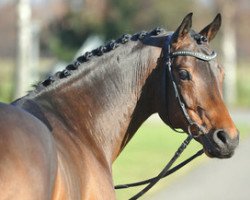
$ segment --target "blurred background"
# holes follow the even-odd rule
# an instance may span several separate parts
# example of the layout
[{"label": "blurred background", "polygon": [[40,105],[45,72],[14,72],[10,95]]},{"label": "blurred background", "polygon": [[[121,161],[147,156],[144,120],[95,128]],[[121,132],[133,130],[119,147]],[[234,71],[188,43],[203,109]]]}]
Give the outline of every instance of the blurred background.
[{"label": "blurred background", "polygon": [[[250,65],[250,46],[249,42],[250,30],[249,22],[250,14],[250,0],[185,0],[181,1],[171,0],[63,0],[0,0],[0,101],[9,102],[26,94],[27,91],[32,90],[32,85],[43,79],[50,74],[63,68],[77,56],[125,33],[132,34],[139,31],[152,29],[159,26],[169,30],[175,30],[186,14],[193,11],[193,26],[196,31],[203,29],[218,13],[222,14],[223,24],[222,28],[211,45],[218,53],[220,61],[224,66],[226,71],[224,91],[225,100],[237,122],[243,138],[247,138],[250,132],[249,119],[250,103]],[[176,149],[184,137],[177,134],[167,133],[171,131],[154,116],[139,131],[143,134],[137,134],[121,156],[114,164],[115,183],[134,181],[156,175],[161,169],[166,161]],[[195,162],[177,175],[170,179],[168,183],[163,183],[153,190],[152,194],[166,187],[171,181],[186,173],[205,159],[205,157]],[[126,199],[137,190],[117,192],[118,199]],[[184,157],[188,156],[193,151],[201,147],[194,142]]]}]

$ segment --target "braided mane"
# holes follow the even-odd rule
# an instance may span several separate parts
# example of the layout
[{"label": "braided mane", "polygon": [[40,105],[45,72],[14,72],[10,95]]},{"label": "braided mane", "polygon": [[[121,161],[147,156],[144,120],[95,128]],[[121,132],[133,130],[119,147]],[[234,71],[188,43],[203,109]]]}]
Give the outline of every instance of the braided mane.
[{"label": "braided mane", "polygon": [[63,79],[71,75],[73,71],[78,69],[81,64],[86,63],[95,57],[99,57],[106,53],[116,49],[118,47],[122,44],[124,44],[128,42],[129,41],[133,41],[142,40],[147,36],[155,36],[165,32],[166,31],[162,28],[158,27],[150,31],[145,31],[139,32],[133,35],[127,34],[122,35],[121,37],[116,40],[112,40],[110,41],[105,45],[99,47],[95,49],[90,52],[87,52],[79,57],[72,63],[66,66],[66,68],[62,71],[57,72],[53,75],[48,77],[48,78],[41,82],[36,85],[35,86],[35,90],[40,91],[40,90],[49,86],[59,79]]}]

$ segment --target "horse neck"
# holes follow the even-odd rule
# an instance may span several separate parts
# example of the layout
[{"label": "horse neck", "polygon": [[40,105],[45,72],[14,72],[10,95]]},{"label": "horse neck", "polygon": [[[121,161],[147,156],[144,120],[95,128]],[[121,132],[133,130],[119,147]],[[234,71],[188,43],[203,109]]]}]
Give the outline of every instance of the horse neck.
[{"label": "horse neck", "polygon": [[76,134],[76,137],[82,140],[92,140],[91,144],[96,143],[96,147],[106,155],[108,160],[113,161],[128,142],[142,123],[155,111],[152,105],[153,98],[150,93],[155,90],[152,72],[157,65],[157,59],[159,58],[161,49],[155,47],[143,45],[141,42],[131,42],[110,53],[104,57],[95,58],[86,66],[81,66],[82,70],[75,75],[67,78],[50,89],[40,92],[35,98],[42,106],[52,110],[52,113],[59,118],[72,133]]}]

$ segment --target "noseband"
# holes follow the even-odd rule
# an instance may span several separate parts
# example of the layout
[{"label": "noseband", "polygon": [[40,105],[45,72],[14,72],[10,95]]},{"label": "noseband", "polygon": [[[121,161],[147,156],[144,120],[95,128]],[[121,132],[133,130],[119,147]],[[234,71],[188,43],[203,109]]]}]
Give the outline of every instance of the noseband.
[{"label": "noseband", "polygon": [[[188,124],[188,135],[187,137],[178,149],[174,155],[161,172],[156,177],[146,180],[134,183],[119,185],[115,186],[115,189],[123,189],[147,184],[149,184],[129,200],[136,200],[144,194],[151,188],[161,179],[171,174],[187,164],[197,157],[203,154],[203,150],[200,150],[195,154],[175,167],[171,168],[173,164],[185,149],[192,139],[206,133],[205,127],[201,126],[191,119],[188,113],[184,102],[183,101],[175,81],[172,68],[172,61],[175,57],[182,56],[189,56],[194,57],[200,60],[208,62],[216,58],[217,54],[213,51],[211,55],[206,55],[202,53],[198,52],[189,51],[183,50],[179,51],[171,52],[171,42],[172,34],[167,36],[164,48],[163,47],[164,53],[164,57],[165,69],[172,84],[174,91],[175,96],[182,112],[184,117]],[[171,124],[170,118],[167,122],[174,131],[180,132],[174,128]],[[167,76],[166,79],[167,81]]]}]

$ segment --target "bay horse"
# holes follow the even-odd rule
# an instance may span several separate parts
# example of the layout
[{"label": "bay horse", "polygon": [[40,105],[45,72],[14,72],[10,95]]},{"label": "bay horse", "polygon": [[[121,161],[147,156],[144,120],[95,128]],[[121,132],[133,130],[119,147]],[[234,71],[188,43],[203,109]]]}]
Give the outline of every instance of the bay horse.
[{"label": "bay horse", "polygon": [[[9,104],[0,103],[0,199],[39,200],[56,200],[115,199],[115,195],[112,174],[112,164],[143,122],[154,113],[158,113],[163,121],[172,128],[180,128],[187,132],[191,128],[196,140],[202,144],[205,152],[209,157],[226,158],[231,157],[239,141],[239,134],[223,101],[222,92],[222,85],[224,73],[223,69],[218,63],[210,47],[209,43],[215,36],[221,25],[221,17],[219,13],[211,23],[198,33],[191,29],[192,23],[192,14],[188,14],[174,33],[170,33],[158,28],[148,32],[143,32],[132,35],[125,34],[120,38],[83,55],[63,70],[48,78],[37,85],[35,89],[23,97]],[[177,101],[173,87],[166,68],[166,57],[171,56],[172,74],[187,114],[197,127],[190,127]],[[167,44],[170,52],[165,51]],[[204,134],[199,134],[202,128]]]}]

